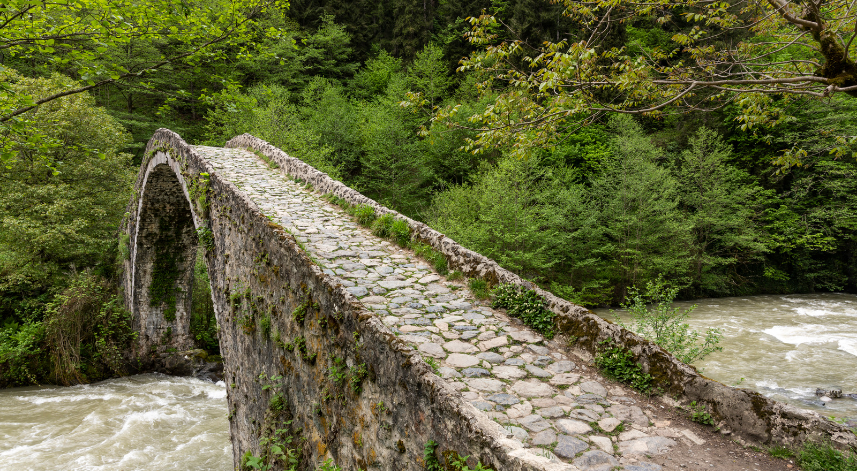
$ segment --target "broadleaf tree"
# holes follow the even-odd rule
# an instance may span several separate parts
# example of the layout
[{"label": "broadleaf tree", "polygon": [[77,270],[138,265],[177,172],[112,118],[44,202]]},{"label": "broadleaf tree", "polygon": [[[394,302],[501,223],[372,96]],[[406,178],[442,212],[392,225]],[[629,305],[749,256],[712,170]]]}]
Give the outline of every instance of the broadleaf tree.
[{"label": "broadleaf tree", "polygon": [[[16,74],[3,74],[0,83],[0,161],[7,169],[17,156],[17,148],[22,136],[43,148],[45,156],[59,143],[45,135],[28,134],[28,113],[44,104],[66,96],[77,94],[110,84],[134,80],[136,86],[147,86],[140,79],[178,63],[197,65],[223,56],[227,50],[239,56],[251,52],[254,42],[247,39],[260,35],[277,36],[283,33],[274,29],[258,32],[256,20],[263,14],[280,11],[288,6],[287,0],[61,0],[49,2],[36,2],[29,0],[9,0],[0,5],[0,52],[4,59],[0,69],[5,69],[16,62],[29,60],[39,65],[42,76],[59,71],[78,80],[75,86],[38,98],[32,95],[18,93],[9,78]],[[156,55],[141,56],[135,61],[104,61],[110,51],[138,41],[157,41],[172,44]]]},{"label": "broadleaf tree", "polygon": [[[515,38],[501,17],[490,12],[468,19],[473,27],[466,35],[476,50],[461,62],[459,70],[479,75],[483,94],[500,92],[493,106],[469,118],[479,134],[467,144],[472,151],[493,147],[509,147],[520,155],[554,144],[569,132],[601,118],[606,112],[658,116],[668,113],[716,110],[732,104],[740,105],[739,126],[754,130],[782,122],[787,103],[799,99],[824,99],[840,93],[857,98],[857,66],[855,62],[857,5],[845,0],[745,0],[730,2],[715,0],[554,0],[565,8],[561,14],[574,25],[566,37],[536,46]],[[857,136],[832,136],[825,150],[839,157],[857,154]],[[783,149],[780,164],[798,164],[805,151],[797,147]],[[458,111],[454,105],[437,110],[435,120],[451,122],[448,117]],[[658,40],[640,41],[640,28],[659,31]]]}]

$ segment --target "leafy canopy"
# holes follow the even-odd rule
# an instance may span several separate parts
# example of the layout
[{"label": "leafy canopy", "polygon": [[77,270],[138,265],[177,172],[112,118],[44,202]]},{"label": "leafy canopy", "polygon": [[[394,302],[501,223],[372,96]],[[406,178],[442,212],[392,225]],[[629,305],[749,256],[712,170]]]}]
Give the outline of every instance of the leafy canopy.
[{"label": "leafy canopy", "polygon": [[[851,56],[857,47],[853,24],[857,15],[853,3],[845,0],[808,0],[800,3],[783,0],[749,0],[738,2],[711,0],[555,0],[565,8],[561,14],[575,24],[567,38],[534,46],[520,39],[508,39],[510,27],[492,13],[470,18],[471,28],[466,37],[477,50],[461,62],[459,70],[474,73],[481,78],[480,89],[484,95],[501,91],[493,105],[469,118],[480,133],[467,145],[471,151],[508,146],[521,156],[537,148],[550,147],[570,131],[593,122],[606,113],[644,114],[652,117],[674,112],[717,110],[733,103],[740,107],[739,122],[746,129],[782,121],[784,103],[803,97],[825,98],[840,92],[857,97],[857,66]],[[830,146],[830,151],[838,156],[853,152],[857,137],[843,136]],[[446,121],[459,110],[454,105],[437,111],[434,119]],[[802,154],[799,149],[790,149],[780,163],[793,164]],[[645,30],[661,34],[643,34]]]},{"label": "leafy canopy", "polygon": [[[249,38],[257,33],[255,19],[271,8],[287,7],[288,3],[282,0],[63,0],[48,2],[34,2],[30,0],[9,0],[0,5],[0,53],[6,58],[5,62],[25,59],[38,64],[41,74],[61,71],[79,78],[81,83],[38,96],[16,90],[13,81],[0,65],[0,161],[6,168],[18,155],[14,142],[23,136],[47,150],[59,145],[47,135],[36,136],[26,133],[30,123],[27,113],[48,102],[112,83],[148,77],[152,73],[178,62],[196,66],[213,59],[222,58],[227,48],[238,55],[249,53],[253,43]],[[131,61],[103,61],[108,52],[140,41],[169,43],[173,46],[156,55],[141,56]],[[279,31],[272,29],[263,33],[269,36],[279,36]]]}]

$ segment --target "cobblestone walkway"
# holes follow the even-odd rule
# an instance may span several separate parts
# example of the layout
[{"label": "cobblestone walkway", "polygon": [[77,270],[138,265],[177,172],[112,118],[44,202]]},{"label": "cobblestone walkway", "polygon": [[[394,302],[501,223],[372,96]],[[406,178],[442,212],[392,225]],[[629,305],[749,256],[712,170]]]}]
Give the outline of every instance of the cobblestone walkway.
[{"label": "cobblestone walkway", "polygon": [[659,421],[652,410],[639,407],[626,389],[616,386],[608,390],[597,376],[590,376],[561,351],[549,348],[542,336],[475,298],[462,282],[449,282],[410,251],[374,236],[343,211],[265,164],[256,154],[241,150],[195,146],[196,151],[213,164],[219,175],[235,184],[251,198],[268,217],[291,231],[323,268],[374,313],[397,335],[439,366],[438,373],[478,409],[502,425],[511,437],[553,461],[570,463],[583,471],[622,469],[626,471],[659,471],[662,466],[646,461],[648,457],[668,452],[679,440],[699,445],[705,442],[690,431],[669,428],[669,421]]}]

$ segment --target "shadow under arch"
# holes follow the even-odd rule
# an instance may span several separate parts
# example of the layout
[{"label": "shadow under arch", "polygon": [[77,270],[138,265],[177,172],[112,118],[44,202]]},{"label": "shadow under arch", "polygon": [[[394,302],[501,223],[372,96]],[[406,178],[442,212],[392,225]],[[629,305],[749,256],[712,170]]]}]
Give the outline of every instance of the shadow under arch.
[{"label": "shadow under arch", "polygon": [[[196,254],[199,246],[198,229],[207,227],[202,209],[191,196],[191,188],[200,184],[200,174],[207,176],[208,166],[177,134],[167,130],[158,130],[150,143],[147,152],[148,159],[142,167],[135,186],[135,197],[130,203],[126,229],[130,255],[126,263],[124,280],[126,307],[132,314],[132,327],[138,334],[135,357],[172,348],[185,351],[194,348],[194,340],[190,330]],[[219,319],[217,302],[214,298],[214,284],[211,258],[207,253],[206,263],[216,319]],[[189,154],[193,154],[194,168],[190,168]]]}]

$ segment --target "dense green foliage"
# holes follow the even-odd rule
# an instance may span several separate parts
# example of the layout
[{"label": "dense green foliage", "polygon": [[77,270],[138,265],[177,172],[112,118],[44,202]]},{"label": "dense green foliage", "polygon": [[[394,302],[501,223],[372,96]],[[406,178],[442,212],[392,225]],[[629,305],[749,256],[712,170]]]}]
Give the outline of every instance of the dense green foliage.
[{"label": "dense green foliage", "polygon": [[595,365],[607,376],[624,383],[643,393],[647,393],[651,391],[653,379],[652,376],[644,372],[642,368],[636,361],[632,353],[622,347],[608,343],[603,345],[604,349],[595,358]]},{"label": "dense green foliage", "polygon": [[[596,113],[585,120],[585,126],[556,127],[548,140],[523,129],[491,144],[468,147],[481,131],[468,116],[521,118],[511,107],[509,82],[485,79],[486,69],[454,72],[460,60],[478,46],[467,41],[468,18],[485,10],[510,28],[491,30],[492,42],[514,39],[533,45],[575,38],[587,32],[575,19],[560,14],[564,6],[541,0],[506,2],[303,2],[245,2],[226,16],[227,1],[216,0],[186,14],[180,8],[158,18],[160,29],[136,36],[131,30],[101,45],[83,41],[49,45],[46,37],[29,42],[16,54],[5,55],[0,70],[4,110],[11,112],[39,99],[107,80],[107,85],[56,99],[20,114],[0,129],[6,164],[0,170],[0,373],[3,384],[92,379],[115,370],[103,362],[93,370],[66,360],[65,376],[56,375],[46,322],[80,272],[115,283],[117,260],[128,256],[127,240],[117,244],[117,232],[145,143],[157,127],[171,127],[192,143],[219,145],[241,133],[250,132],[317,167],[385,205],[432,226],[452,238],[564,298],[590,306],[634,302],[635,291],[662,277],[684,297],[857,290],[857,163],[831,151],[829,136],[857,136],[857,102],[841,93],[823,100],[771,96],[709,110],[633,117]],[[612,25],[598,41],[639,54],[668,43],[675,34],[690,31],[690,22],[659,24],[649,17]],[[448,272],[447,258],[414,240],[402,221],[377,216],[369,207],[349,209],[378,235],[415,249],[441,272]],[[197,259],[192,328],[198,347],[216,351],[217,335],[204,263]],[[146,27],[143,2],[128,7],[129,28]],[[802,166],[780,167],[774,162],[799,144]],[[771,115],[767,127],[748,126],[748,105]],[[227,38],[196,49],[231,24],[237,28]],[[90,336],[77,351],[83,356],[98,355]],[[165,58],[177,58],[156,68],[166,73],[125,74],[149,68]],[[492,288],[479,279],[467,281],[481,297]],[[37,15],[41,35],[58,18]],[[457,109],[441,122],[432,118],[438,109]],[[114,17],[93,27],[100,39]],[[507,66],[523,66],[522,56],[510,54]],[[201,246],[211,246],[211,233],[199,233]],[[69,51],[69,61],[52,52]],[[596,99],[612,99],[605,90]],[[537,308],[537,298],[523,303]]]}]

